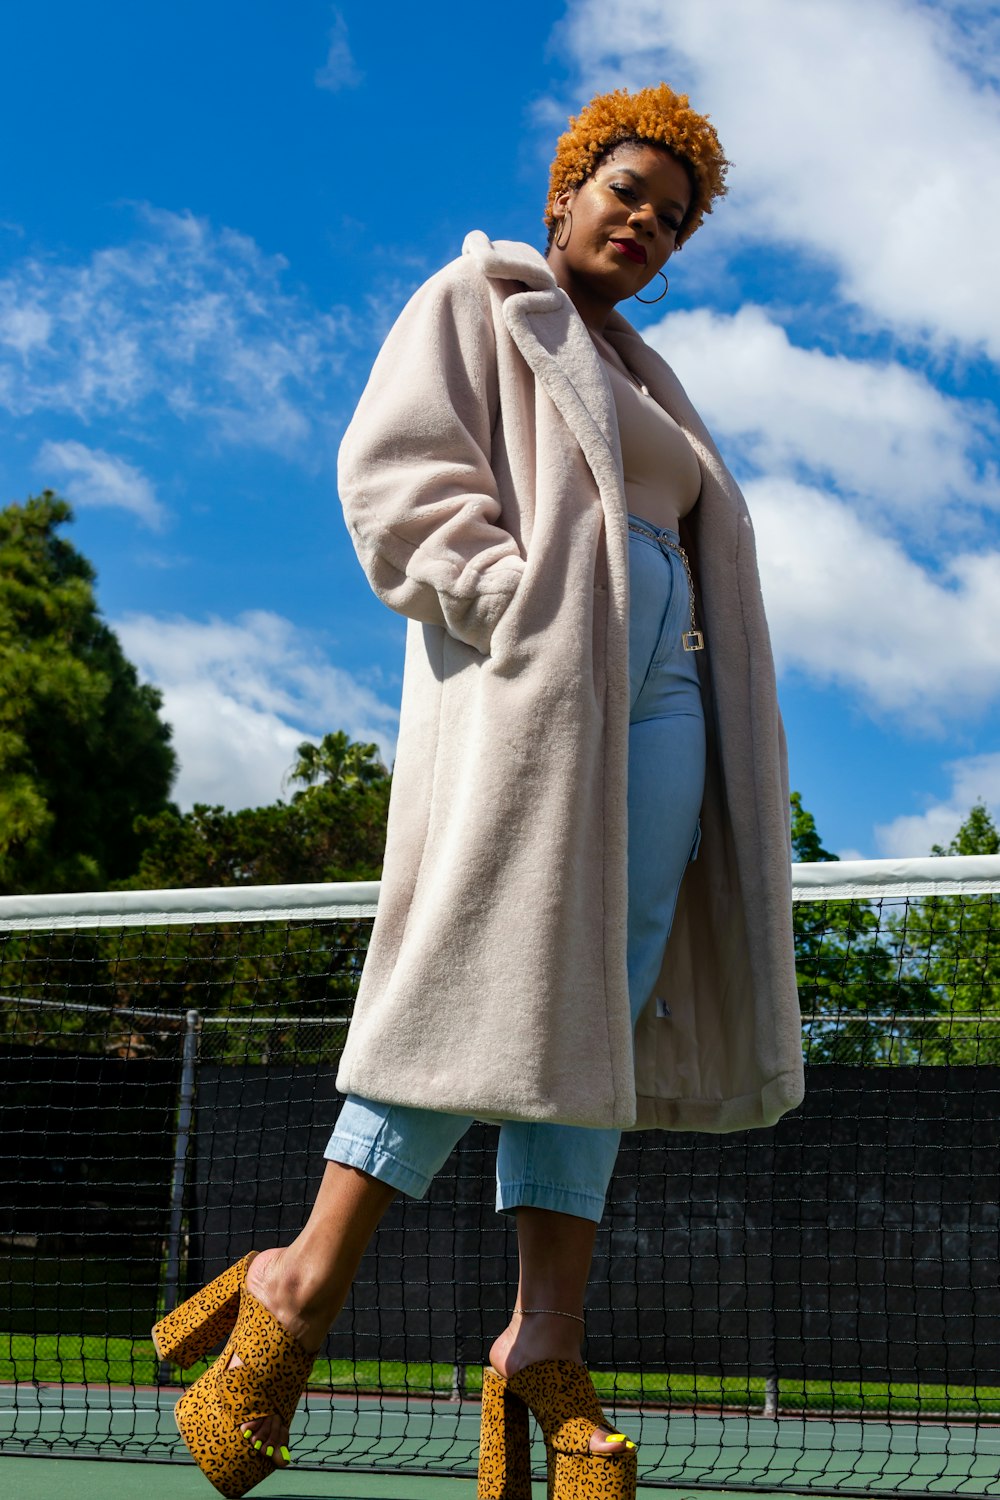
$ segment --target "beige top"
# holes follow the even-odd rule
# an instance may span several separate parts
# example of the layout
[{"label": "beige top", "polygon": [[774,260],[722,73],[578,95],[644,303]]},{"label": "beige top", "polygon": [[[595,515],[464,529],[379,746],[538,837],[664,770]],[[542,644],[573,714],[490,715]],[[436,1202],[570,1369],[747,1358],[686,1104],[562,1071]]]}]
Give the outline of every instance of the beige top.
[{"label": "beige top", "polygon": [[677,530],[679,519],[687,515],[696,503],[701,487],[701,471],[696,455],[681,428],[628,371],[615,351],[599,336],[592,333],[595,344],[609,371],[618,421],[628,512],[658,526]]}]

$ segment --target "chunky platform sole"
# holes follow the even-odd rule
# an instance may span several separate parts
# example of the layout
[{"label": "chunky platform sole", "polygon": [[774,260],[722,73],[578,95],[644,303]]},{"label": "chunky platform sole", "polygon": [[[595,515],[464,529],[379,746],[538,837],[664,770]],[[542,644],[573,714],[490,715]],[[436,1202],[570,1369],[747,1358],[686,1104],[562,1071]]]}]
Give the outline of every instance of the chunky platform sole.
[{"label": "chunky platform sole", "polygon": [[548,1500],[636,1500],[637,1456],[634,1447],[615,1454],[591,1454],[588,1444],[595,1429],[608,1426],[585,1368],[573,1362],[552,1360],[535,1363],[506,1380],[490,1368],[484,1369],[479,1470],[477,1500],[531,1500],[529,1409],[542,1427],[546,1447]]},{"label": "chunky platform sole", "polygon": [[548,1448],[548,1473],[547,1500],[635,1500],[637,1485],[637,1458],[635,1450],[630,1450],[619,1457],[599,1454],[564,1454]]},{"label": "chunky platform sole", "polygon": [[245,1283],[248,1268],[256,1252],[251,1252],[240,1261],[180,1305],[153,1326],[151,1336],[159,1358],[174,1363],[182,1369],[189,1368],[232,1333],[237,1320],[241,1291]]},{"label": "chunky platform sole", "polygon": [[179,1433],[207,1479],[228,1500],[237,1500],[274,1471],[276,1465],[261,1452],[256,1451],[242,1435],[242,1425],[234,1424],[227,1404],[220,1399],[218,1380],[208,1381],[214,1367],[191,1386],[175,1405],[174,1416]]}]

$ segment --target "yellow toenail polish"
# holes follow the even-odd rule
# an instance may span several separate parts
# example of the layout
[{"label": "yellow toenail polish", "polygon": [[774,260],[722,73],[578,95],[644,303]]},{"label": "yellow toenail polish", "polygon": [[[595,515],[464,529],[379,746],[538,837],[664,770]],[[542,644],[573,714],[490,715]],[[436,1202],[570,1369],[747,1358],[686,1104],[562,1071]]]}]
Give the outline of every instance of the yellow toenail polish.
[{"label": "yellow toenail polish", "polygon": [[291,1458],[290,1453],[288,1448],[283,1445],[280,1449],[280,1453],[285,1463],[291,1463]]},{"label": "yellow toenail polish", "polygon": [[252,1431],[248,1428],[243,1430],[242,1434],[246,1440],[252,1440],[253,1436]]},{"label": "yellow toenail polish", "polygon": [[629,1440],[626,1440],[626,1449],[635,1449],[636,1446],[635,1443]]},{"label": "yellow toenail polish", "polygon": [[606,1441],[609,1443],[618,1443],[626,1441],[624,1435],[618,1434],[612,1434],[607,1437]]},{"label": "yellow toenail polish", "polygon": [[262,1446],[262,1441],[258,1439],[254,1442],[254,1446],[255,1450],[260,1450]]},{"label": "yellow toenail polish", "polygon": [[272,1458],[274,1451],[273,1446],[268,1446],[265,1451],[266,1457]]}]

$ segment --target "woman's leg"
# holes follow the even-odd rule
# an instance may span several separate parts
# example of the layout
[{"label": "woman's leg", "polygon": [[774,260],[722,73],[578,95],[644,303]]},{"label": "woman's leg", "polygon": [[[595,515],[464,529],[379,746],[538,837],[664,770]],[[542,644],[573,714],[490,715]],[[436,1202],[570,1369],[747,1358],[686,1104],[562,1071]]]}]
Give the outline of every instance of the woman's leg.
[{"label": "woman's leg", "polygon": [[[704,777],[704,724],[696,667],[690,654],[682,651],[680,636],[688,621],[687,582],[677,555],[645,539],[633,541],[630,551],[632,610],[630,637],[631,695],[628,801],[628,981],[633,1025],[647,1002],[657,978],[683,875],[695,848]],[[513,1319],[491,1350],[491,1361],[501,1374],[509,1375],[537,1360],[555,1358],[579,1359],[583,1325],[562,1314],[582,1315],[595,1234],[620,1141],[620,1131],[510,1122],[502,1126],[498,1156],[497,1209],[516,1212],[520,1263],[519,1307],[548,1308],[556,1314]],[[615,1446],[594,1436],[592,1451],[613,1451]]]},{"label": "woman's leg", "polygon": [[[509,1324],[490,1349],[489,1362],[498,1373],[507,1377],[540,1360],[559,1359],[582,1364],[581,1345],[584,1331],[583,1316],[585,1291],[591,1265],[596,1221],[540,1208],[522,1207],[516,1212],[519,1254],[519,1281],[516,1308],[540,1309],[522,1317],[516,1311]],[[590,1443],[591,1452],[612,1453],[621,1451],[622,1435],[608,1430],[595,1432]]]},{"label": "woman's leg", "polygon": [[[342,1308],[371,1235],[398,1190],[420,1198],[472,1120],[467,1117],[386,1105],[351,1097],[344,1104],[326,1151],[327,1167],[306,1225],[289,1247],[261,1251],[250,1265],[247,1282],[250,1291],[308,1353],[318,1350]],[[288,1441],[288,1429],[278,1416],[268,1416],[248,1425],[254,1439],[278,1455]]]},{"label": "woman's leg", "polygon": [[[705,731],[698,675],[692,653],[683,652],[680,636],[689,623],[687,581],[677,556],[644,538],[633,537],[630,556],[632,595],[630,629],[630,715],[628,773],[628,898],[627,975],[631,1016],[634,1027],[656,984],[683,877],[695,850],[704,785]],[[502,1126],[497,1161],[497,1208],[502,1212],[533,1205],[599,1222],[620,1141],[620,1131],[510,1121]]]}]

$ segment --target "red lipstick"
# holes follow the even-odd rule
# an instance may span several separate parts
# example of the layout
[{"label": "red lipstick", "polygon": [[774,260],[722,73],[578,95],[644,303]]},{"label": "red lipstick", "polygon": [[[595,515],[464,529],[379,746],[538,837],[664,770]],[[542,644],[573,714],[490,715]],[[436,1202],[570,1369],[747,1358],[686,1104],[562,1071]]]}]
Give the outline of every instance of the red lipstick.
[{"label": "red lipstick", "polygon": [[637,264],[645,265],[647,261],[647,252],[643,247],[633,240],[625,239],[613,239],[609,242],[622,254]]}]

